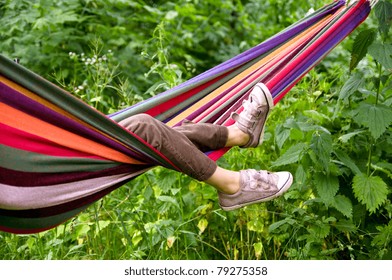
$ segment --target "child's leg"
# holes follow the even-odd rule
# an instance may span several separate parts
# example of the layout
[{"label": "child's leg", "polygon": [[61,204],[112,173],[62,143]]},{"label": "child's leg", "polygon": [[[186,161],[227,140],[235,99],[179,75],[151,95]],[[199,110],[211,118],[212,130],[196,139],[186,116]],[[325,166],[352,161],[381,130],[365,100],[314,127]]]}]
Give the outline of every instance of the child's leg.
[{"label": "child's leg", "polygon": [[[162,153],[176,165],[180,168],[182,172],[200,181],[205,181],[212,176],[217,168],[216,163],[203,153],[186,135],[181,132],[181,129],[174,129],[146,114],[138,114],[121,121],[120,125],[133,132],[142,138],[151,145]],[[227,141],[227,137],[228,133],[226,128],[218,126],[210,126],[200,131],[200,134],[208,138],[211,143],[211,147],[223,147]],[[198,141],[203,145],[203,142]],[[207,131],[209,133],[203,133]]]},{"label": "child's leg", "polygon": [[185,121],[181,126],[174,127],[173,129],[181,133],[187,137],[198,149],[204,152],[219,149],[225,147],[228,139],[228,128],[224,126],[217,125],[206,123],[193,123]]},{"label": "child's leg", "polygon": [[225,210],[231,210],[251,204],[267,201],[282,195],[292,184],[292,175],[288,172],[280,172],[274,173],[263,170],[258,171],[250,169],[237,172],[218,167],[214,161],[204,154],[201,150],[209,150],[238,145],[245,148],[258,146],[262,143],[266,118],[273,105],[272,95],[262,86],[256,86],[250,95],[249,99],[244,104],[244,110],[239,114],[234,114],[233,117],[236,121],[236,126],[227,127],[202,124],[189,124],[174,129],[146,114],[136,115],[119,123],[138,135],[162,153],[180,168],[182,172],[200,181],[204,181],[215,187],[218,191],[220,205]]}]

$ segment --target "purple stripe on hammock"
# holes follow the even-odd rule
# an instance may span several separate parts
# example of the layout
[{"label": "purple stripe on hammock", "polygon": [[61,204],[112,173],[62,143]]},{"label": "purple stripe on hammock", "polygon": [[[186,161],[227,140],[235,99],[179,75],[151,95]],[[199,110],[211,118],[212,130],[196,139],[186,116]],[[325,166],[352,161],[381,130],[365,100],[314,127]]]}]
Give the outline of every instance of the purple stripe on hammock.
[{"label": "purple stripe on hammock", "polygon": [[[147,160],[143,156],[127,148],[113,140],[81,124],[60,114],[45,106],[27,97],[15,90],[0,82],[0,101],[20,111],[24,112],[56,126],[77,134],[99,143],[115,149],[131,157],[144,162]],[[156,162],[148,162],[152,164]]]}]

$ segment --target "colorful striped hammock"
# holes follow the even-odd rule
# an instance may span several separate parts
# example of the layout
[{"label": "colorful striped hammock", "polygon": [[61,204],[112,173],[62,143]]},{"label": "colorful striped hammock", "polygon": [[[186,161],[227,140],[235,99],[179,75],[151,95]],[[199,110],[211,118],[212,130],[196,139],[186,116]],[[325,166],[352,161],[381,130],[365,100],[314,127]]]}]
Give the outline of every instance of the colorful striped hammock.
[{"label": "colorful striped hammock", "polygon": [[[240,112],[242,102],[256,83],[261,82],[268,87],[276,103],[309,71],[329,52],[356,28],[368,15],[373,4],[368,1],[361,0],[348,5],[343,1],[336,1],[324,7],[257,46],[207,71],[172,89],[109,116],[102,114],[63,90],[3,56],[0,57],[0,230],[13,233],[27,234],[43,231],[54,227],[73,217],[93,203],[152,167],[158,165],[180,171],[182,166],[176,166],[163,155],[133,133],[122,128],[116,123],[136,113],[147,113],[172,126],[179,125],[185,118],[194,122],[206,122],[227,125],[233,124],[229,114],[234,111]],[[228,149],[223,149],[207,153],[211,159],[218,160]]]}]

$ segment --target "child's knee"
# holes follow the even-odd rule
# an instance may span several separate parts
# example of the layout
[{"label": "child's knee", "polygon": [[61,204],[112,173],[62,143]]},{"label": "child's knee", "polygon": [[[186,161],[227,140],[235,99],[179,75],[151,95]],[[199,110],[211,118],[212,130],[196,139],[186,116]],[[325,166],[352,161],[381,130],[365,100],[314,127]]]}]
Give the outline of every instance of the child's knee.
[{"label": "child's knee", "polygon": [[119,124],[129,130],[133,130],[135,126],[137,127],[146,126],[147,126],[154,123],[154,118],[147,114],[143,113],[135,115],[134,115],[123,120],[119,122]]}]

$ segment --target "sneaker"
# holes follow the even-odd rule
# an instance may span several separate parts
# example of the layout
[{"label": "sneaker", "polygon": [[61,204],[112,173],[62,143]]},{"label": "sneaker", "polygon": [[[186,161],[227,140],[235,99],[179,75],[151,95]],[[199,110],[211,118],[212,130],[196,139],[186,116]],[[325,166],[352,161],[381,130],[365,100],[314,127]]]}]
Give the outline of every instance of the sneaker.
[{"label": "sneaker", "polygon": [[268,115],[270,111],[274,105],[272,96],[267,87],[262,83],[257,83],[250,94],[249,99],[244,101],[243,106],[243,111],[239,114],[235,112],[231,115],[232,119],[236,121],[237,127],[243,132],[248,134],[250,138],[247,144],[240,147],[245,148],[252,147],[256,147],[262,144],[263,140],[265,123]]},{"label": "sneaker", "polygon": [[252,169],[240,171],[240,189],[237,193],[233,194],[218,193],[220,206],[223,210],[228,211],[240,208],[247,205],[268,201],[280,196],[289,189],[293,181],[293,178],[290,172],[278,172],[274,173],[263,170],[259,171]]}]

